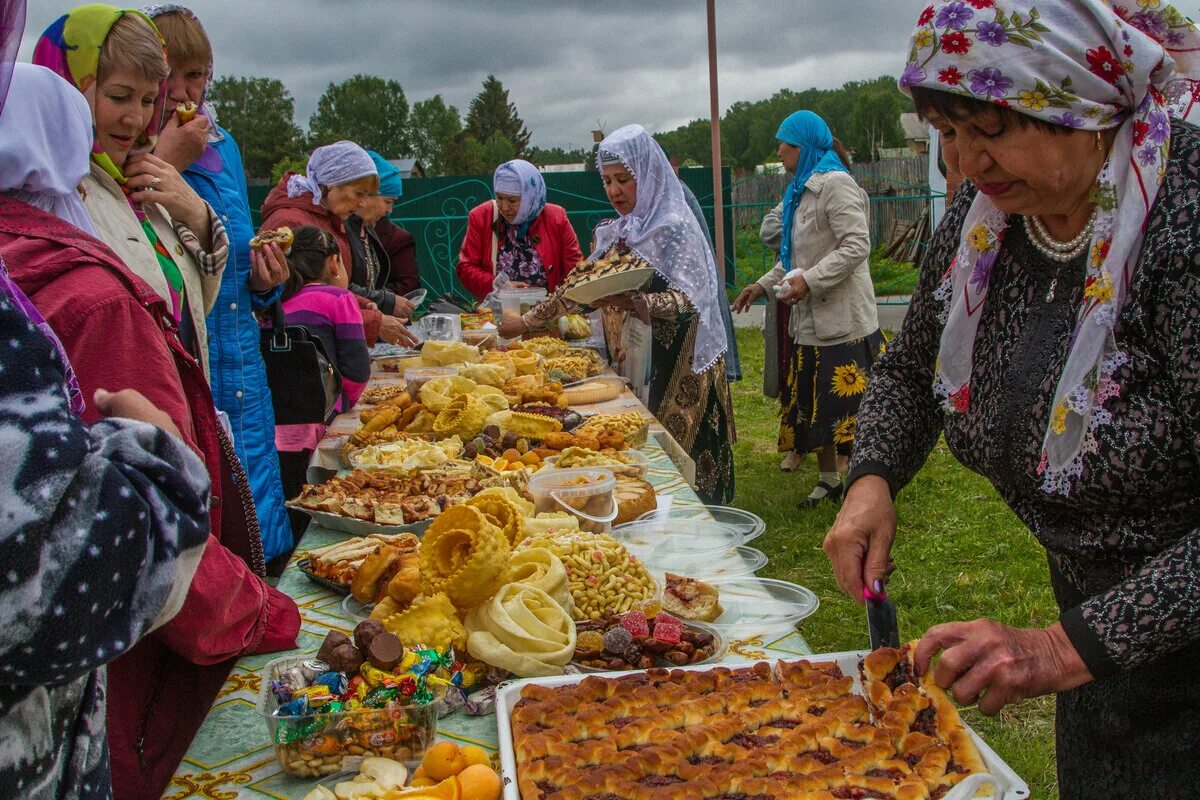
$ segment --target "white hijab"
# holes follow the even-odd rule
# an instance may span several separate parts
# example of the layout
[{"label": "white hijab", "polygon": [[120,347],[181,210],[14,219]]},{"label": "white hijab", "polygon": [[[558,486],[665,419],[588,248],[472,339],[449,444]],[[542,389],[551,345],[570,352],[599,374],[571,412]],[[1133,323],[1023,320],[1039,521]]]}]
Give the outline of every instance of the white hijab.
[{"label": "white hijab", "polygon": [[86,99],[74,86],[48,68],[19,62],[14,67],[4,115],[0,115],[0,192],[52,214],[94,236],[96,232],[93,222],[77,191],[79,184],[89,172],[93,137],[92,115]]},{"label": "white hijab", "polygon": [[688,205],[682,187],[662,149],[643,127],[635,124],[619,128],[602,141],[597,152],[597,167],[602,173],[604,165],[619,161],[630,171],[637,184],[637,201],[633,212],[595,230],[596,249],[592,257],[598,257],[620,239],[651,265],[674,288],[684,293],[697,309],[699,324],[692,361],[693,372],[700,374],[711,368],[727,349],[727,339],[718,304],[723,293],[717,285],[715,260],[705,234]]}]

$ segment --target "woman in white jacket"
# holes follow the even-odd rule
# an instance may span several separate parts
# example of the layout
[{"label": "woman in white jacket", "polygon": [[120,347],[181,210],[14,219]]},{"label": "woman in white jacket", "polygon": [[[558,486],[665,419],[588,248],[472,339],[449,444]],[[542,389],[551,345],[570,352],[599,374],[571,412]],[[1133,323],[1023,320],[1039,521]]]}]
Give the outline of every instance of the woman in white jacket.
[{"label": "woman in white jacket", "polygon": [[777,132],[781,161],[794,176],[787,189],[780,209],[782,230],[779,263],[758,281],[745,288],[735,302],[734,311],[743,311],[771,290],[792,307],[789,328],[795,347],[788,374],[780,381],[781,415],[779,449],[800,454],[817,452],[819,481],[799,507],[810,507],[825,499],[838,500],[844,491],[839,470],[839,457],[848,457],[854,438],[858,406],[868,382],[871,365],[883,346],[869,269],[868,197],[849,174],[827,124],[812,112],[799,111],[786,118]]}]

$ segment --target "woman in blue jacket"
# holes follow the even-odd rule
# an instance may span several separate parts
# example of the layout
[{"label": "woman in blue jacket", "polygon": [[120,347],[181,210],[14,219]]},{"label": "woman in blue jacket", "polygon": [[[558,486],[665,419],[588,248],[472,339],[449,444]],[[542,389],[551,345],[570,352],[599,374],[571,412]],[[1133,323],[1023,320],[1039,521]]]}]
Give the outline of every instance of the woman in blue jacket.
[{"label": "woman in blue jacket", "polygon": [[164,125],[155,154],[177,167],[188,184],[218,213],[230,240],[230,252],[217,303],[207,318],[212,392],[217,407],[228,415],[236,450],[250,481],[267,561],[287,556],[294,540],[284,507],[283,491],[274,439],[275,425],[271,397],[259,348],[260,334],[253,313],[276,302],[287,277],[286,261],[275,245],[269,245],[265,256],[250,253],[249,240],[255,235],[249,209],[243,164],[238,146],[229,133],[217,125],[211,108],[202,103],[213,74],[211,44],[201,24],[190,10],[171,4],[146,8],[166,42],[171,73],[168,83],[169,108],[188,101],[202,107],[201,113],[184,125],[174,116]]}]

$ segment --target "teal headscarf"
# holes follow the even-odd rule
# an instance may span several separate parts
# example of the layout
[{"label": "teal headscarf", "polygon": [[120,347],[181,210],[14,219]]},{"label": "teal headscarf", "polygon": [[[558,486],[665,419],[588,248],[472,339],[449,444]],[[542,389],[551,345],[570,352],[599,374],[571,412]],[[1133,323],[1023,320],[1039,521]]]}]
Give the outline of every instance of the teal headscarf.
[{"label": "teal headscarf", "polygon": [[784,194],[782,216],[783,223],[780,259],[785,270],[791,271],[792,230],[793,219],[808,180],[813,174],[836,171],[849,172],[833,148],[833,136],[827,124],[813,112],[802,110],[789,115],[780,125],[776,135],[776,139],[801,149],[795,173]]},{"label": "teal headscarf", "polygon": [[403,187],[400,169],[374,151],[367,150],[368,154],[374,163],[380,180],[379,188],[377,192],[378,196],[398,198],[403,194]]}]

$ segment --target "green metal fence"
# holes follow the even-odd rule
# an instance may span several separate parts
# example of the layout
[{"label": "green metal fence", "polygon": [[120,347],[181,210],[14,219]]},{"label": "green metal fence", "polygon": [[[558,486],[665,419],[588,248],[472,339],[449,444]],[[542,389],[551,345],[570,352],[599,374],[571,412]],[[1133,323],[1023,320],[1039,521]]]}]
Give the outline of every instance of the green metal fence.
[{"label": "green metal fence", "polygon": [[[397,202],[390,218],[414,235],[418,249],[417,259],[422,282],[435,295],[453,293],[465,299],[470,296],[458,281],[454,269],[465,232],[469,211],[477,205],[492,198],[491,175],[411,179],[405,181],[403,197]],[[616,213],[606,199],[600,178],[595,172],[545,173],[548,201],[564,207],[586,254],[595,228],[602,220],[615,217]],[[713,223],[712,190],[712,169],[685,169],[680,178],[693,190],[704,209],[711,229]],[[736,270],[733,235],[726,238],[725,253],[727,285],[735,286]],[[259,210],[271,186],[250,187],[250,204],[256,226],[261,222]],[[729,169],[724,168],[725,230],[732,232],[732,218]]]}]

